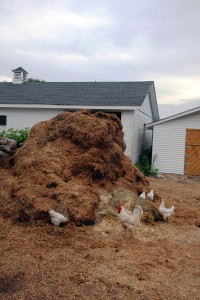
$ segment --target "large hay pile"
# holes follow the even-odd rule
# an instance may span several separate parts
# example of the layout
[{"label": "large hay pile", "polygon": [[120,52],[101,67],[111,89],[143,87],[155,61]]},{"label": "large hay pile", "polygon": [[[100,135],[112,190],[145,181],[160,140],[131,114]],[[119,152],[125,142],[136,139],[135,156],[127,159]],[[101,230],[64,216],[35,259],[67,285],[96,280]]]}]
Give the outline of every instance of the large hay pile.
[{"label": "large hay pile", "polygon": [[77,112],[68,112],[62,113],[47,121],[36,124],[32,129],[28,138],[24,144],[9,161],[10,166],[9,175],[2,182],[2,187],[0,192],[1,206],[0,212],[6,217],[10,217],[14,220],[26,222],[30,223],[48,220],[48,210],[53,209],[64,214],[68,214],[71,220],[78,225],[83,224],[91,224],[95,222],[95,211],[99,206],[100,200],[100,196],[103,190],[107,191],[111,193],[120,186],[131,191],[136,195],[142,192],[150,189],[148,180],[131,162],[129,158],[124,155],[125,145],[123,139],[122,125],[117,116],[100,112],[93,114],[87,111],[81,111]]}]

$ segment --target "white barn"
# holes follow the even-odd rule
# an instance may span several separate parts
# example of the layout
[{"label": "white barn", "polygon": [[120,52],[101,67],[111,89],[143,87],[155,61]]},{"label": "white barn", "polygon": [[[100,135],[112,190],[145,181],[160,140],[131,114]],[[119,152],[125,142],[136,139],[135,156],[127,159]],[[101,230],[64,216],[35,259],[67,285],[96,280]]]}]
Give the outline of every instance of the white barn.
[{"label": "white barn", "polygon": [[150,147],[152,143],[152,132],[145,129],[145,124],[159,120],[159,116],[155,89],[153,81],[133,82],[38,82],[40,83],[27,82],[27,73],[22,67],[13,70],[14,75],[13,82],[4,82],[0,83],[0,130],[5,130],[10,128],[21,129],[32,126],[37,123],[51,118],[64,111],[73,111],[81,109],[89,109],[94,112],[98,111],[102,111],[110,113],[116,113],[121,120],[123,126],[124,138],[126,145],[126,154],[131,158],[133,162],[137,162],[141,150]]},{"label": "white barn", "polygon": [[169,173],[187,175],[192,175],[196,176],[200,175],[200,107],[198,107],[181,113],[165,118],[147,125],[146,128],[153,129],[153,140],[152,159],[152,163],[154,167],[158,169],[160,173]]}]

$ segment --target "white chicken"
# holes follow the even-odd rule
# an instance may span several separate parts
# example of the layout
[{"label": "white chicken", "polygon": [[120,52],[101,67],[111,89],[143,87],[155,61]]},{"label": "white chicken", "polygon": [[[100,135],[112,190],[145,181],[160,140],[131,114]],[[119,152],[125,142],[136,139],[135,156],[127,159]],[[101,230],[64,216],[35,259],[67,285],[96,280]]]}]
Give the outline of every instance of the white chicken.
[{"label": "white chicken", "polygon": [[53,210],[49,210],[49,214],[51,218],[51,222],[55,225],[59,226],[61,224],[59,223],[64,223],[68,221],[68,218],[67,218],[61,214],[56,212]]},{"label": "white chicken", "polygon": [[152,202],[154,198],[154,192],[152,188],[151,190],[148,194],[147,192],[147,198],[149,198]]},{"label": "white chicken", "polygon": [[144,199],[146,199],[146,195],[145,191],[141,193],[139,197],[140,197]]},{"label": "white chicken", "polygon": [[174,212],[175,208],[175,207],[173,204],[170,208],[166,208],[165,205],[164,201],[161,197],[160,201],[160,205],[158,209],[158,210],[163,217],[163,219],[168,221],[168,218],[172,216]]},{"label": "white chicken", "polygon": [[118,207],[118,218],[120,222],[124,228],[125,230],[125,235],[127,230],[131,231],[131,236],[132,234],[132,230],[134,226],[134,225],[138,224],[143,216],[143,210],[141,206],[140,205],[136,205],[133,210],[132,212],[125,209],[122,205],[123,204],[119,204]]}]

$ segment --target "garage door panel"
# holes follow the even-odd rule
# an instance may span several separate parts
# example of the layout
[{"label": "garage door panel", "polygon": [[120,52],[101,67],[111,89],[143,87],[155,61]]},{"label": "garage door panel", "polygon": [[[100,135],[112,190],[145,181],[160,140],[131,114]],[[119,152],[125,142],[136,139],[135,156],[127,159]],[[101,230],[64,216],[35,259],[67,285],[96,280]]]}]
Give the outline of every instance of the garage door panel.
[{"label": "garage door panel", "polygon": [[186,135],[186,139],[185,158],[185,173],[188,175],[200,176],[200,130],[187,129]]},{"label": "garage door panel", "polygon": [[197,158],[198,158],[198,155],[200,159],[200,146],[190,146],[192,147],[187,147],[186,150],[186,159],[189,155],[189,157],[194,156]]},{"label": "garage door panel", "polygon": [[200,147],[200,130],[192,129],[187,129],[186,134],[186,146],[189,145],[199,145]]}]

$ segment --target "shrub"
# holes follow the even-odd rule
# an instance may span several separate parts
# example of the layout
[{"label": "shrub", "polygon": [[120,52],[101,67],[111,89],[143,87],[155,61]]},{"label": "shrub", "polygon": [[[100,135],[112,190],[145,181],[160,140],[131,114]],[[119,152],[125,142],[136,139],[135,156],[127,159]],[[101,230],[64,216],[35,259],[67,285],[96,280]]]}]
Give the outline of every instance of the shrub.
[{"label": "shrub", "polygon": [[30,132],[30,128],[21,129],[17,129],[11,128],[10,129],[1,131],[0,133],[0,137],[3,137],[16,140],[17,142],[17,147],[21,147],[24,142],[28,136]]},{"label": "shrub", "polygon": [[143,157],[146,156],[148,158],[149,162],[150,163],[151,163],[152,153],[152,147],[149,148],[144,150],[140,153],[139,158],[139,162],[142,163]]},{"label": "shrub", "polygon": [[136,165],[139,169],[144,175],[149,176],[156,177],[158,174],[158,169],[155,169],[151,164],[151,156],[152,150],[151,148],[147,150],[146,150],[140,154],[139,161]]}]

